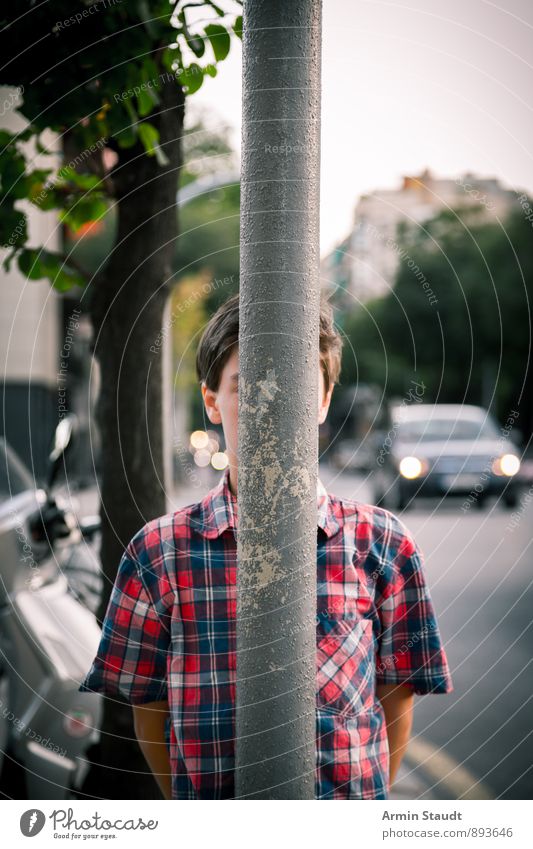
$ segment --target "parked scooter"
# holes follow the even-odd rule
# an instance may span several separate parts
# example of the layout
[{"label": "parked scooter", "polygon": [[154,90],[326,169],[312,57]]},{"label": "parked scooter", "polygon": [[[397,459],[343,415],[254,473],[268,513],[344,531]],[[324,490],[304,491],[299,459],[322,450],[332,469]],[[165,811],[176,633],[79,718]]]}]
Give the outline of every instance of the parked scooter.
[{"label": "parked scooter", "polygon": [[97,651],[101,632],[94,615],[100,590],[97,560],[84,537],[91,538],[99,530],[96,522],[79,525],[72,513],[53,496],[51,488],[72,439],[76,419],[69,416],[62,419],[56,431],[46,490],[35,489],[31,476],[4,441],[0,440],[0,768],[4,795],[11,796],[10,784],[15,775],[25,785],[16,792],[29,799],[68,799],[81,785],[88,767],[85,761],[86,750],[98,740],[102,709],[101,696],[93,693],[78,693],[78,687]]}]

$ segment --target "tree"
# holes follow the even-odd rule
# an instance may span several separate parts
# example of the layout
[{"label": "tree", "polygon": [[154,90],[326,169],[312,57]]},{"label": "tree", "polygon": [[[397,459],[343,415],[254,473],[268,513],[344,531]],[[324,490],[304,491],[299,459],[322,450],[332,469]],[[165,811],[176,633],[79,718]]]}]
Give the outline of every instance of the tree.
[{"label": "tree", "polygon": [[[14,261],[29,279],[47,278],[61,292],[73,286],[83,287],[82,302],[88,304],[94,331],[94,352],[100,364],[101,386],[97,414],[102,446],[102,565],[107,581],[100,614],[104,611],[124,546],[146,521],[165,512],[162,418],[162,363],[157,343],[172,282],[172,264],[177,236],[176,195],[180,170],[185,102],[229,53],[232,33],[242,35],[237,3],[226,0],[171,4],[166,0],[127,2],[104,0],[92,3],[64,0],[35,5],[29,0],[23,4],[7,4],[1,14],[3,67],[0,72],[0,84],[19,88],[18,111],[29,123],[22,133],[0,132],[0,172],[3,212],[0,224],[0,244],[8,249],[6,268]],[[114,209],[117,235],[105,264],[89,277],[70,255],[55,254],[39,246],[28,246],[27,216],[18,209],[18,201],[26,199],[40,210],[57,209],[60,221],[73,229],[104,218]],[[130,711],[106,704],[101,755],[103,763],[146,769],[141,760],[127,757],[133,748],[120,743],[120,737],[132,737]],[[153,791],[153,781],[116,782],[113,774],[105,770],[91,785],[95,795],[145,797]],[[32,167],[32,150],[45,155],[44,130],[53,130],[63,148],[64,164],[57,170]]]},{"label": "tree", "polygon": [[[189,200],[177,211],[180,228],[172,262],[175,279],[194,270],[212,269],[213,276],[222,277],[234,274],[237,280],[239,262],[238,249],[240,188],[237,181],[226,187],[208,190]],[[183,129],[182,165],[179,174],[179,190],[194,183],[204,183],[209,179],[237,173],[235,153],[229,141],[227,129],[212,115],[195,110],[188,110],[189,119],[192,111],[194,116],[191,124]],[[75,229],[65,227],[65,251],[74,264],[90,277],[104,264],[116,241],[116,208],[111,206],[103,219],[90,222]]]},{"label": "tree", "polygon": [[[180,189],[195,184],[199,195],[188,200],[179,210],[180,231],[176,242],[172,265],[174,284],[167,321],[172,331],[176,378],[174,386],[174,425],[179,438],[186,436],[182,430],[186,422],[194,429],[204,426],[203,404],[196,380],[193,354],[200,328],[223,301],[238,291],[239,271],[239,223],[240,185],[234,176],[237,171],[234,151],[230,143],[227,130],[215,116],[202,113],[195,109],[192,123],[183,130],[183,162],[180,172]],[[116,238],[116,213],[111,208],[103,220],[80,228],[75,232],[68,227],[65,242],[67,251],[77,265],[90,275],[94,274],[109,255]],[[221,187],[201,190],[210,178],[222,180]],[[180,472],[181,466],[179,462],[175,469]],[[230,181],[224,186],[226,176]]]},{"label": "tree", "polygon": [[[360,380],[374,382],[384,387],[388,395],[403,395],[412,377],[425,383],[427,401],[490,405],[501,420],[506,420],[512,410],[520,409],[520,426],[526,436],[533,431],[533,384],[530,361],[531,333],[531,301],[533,297],[533,230],[527,213],[531,206],[517,204],[502,223],[487,221],[482,210],[474,208],[444,211],[416,231],[405,232],[400,243],[402,254],[393,290],[386,298],[378,299],[350,317],[346,330],[356,352]],[[347,379],[356,379],[355,364],[347,361],[344,374]],[[437,300],[430,303],[426,281]]]}]

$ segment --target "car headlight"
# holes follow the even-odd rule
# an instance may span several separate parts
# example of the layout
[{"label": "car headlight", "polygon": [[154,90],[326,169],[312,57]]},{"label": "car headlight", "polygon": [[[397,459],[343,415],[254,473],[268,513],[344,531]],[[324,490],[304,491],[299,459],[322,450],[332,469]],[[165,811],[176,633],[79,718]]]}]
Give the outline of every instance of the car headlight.
[{"label": "car headlight", "polygon": [[495,474],[510,477],[516,475],[520,468],[520,460],[516,455],[508,453],[503,455],[495,460],[492,465],[492,469]]},{"label": "car headlight", "polygon": [[426,473],[428,466],[426,461],[413,456],[406,456],[400,461],[399,468],[400,474],[405,478],[409,480],[415,479]]}]

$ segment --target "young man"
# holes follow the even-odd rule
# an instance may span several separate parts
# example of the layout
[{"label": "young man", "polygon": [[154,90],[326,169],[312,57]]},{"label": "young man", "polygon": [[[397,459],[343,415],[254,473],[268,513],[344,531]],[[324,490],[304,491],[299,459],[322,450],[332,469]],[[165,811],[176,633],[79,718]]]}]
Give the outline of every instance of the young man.
[{"label": "young man", "polygon": [[[197,369],[206,412],[211,424],[222,424],[229,463],[218,484],[202,500],[147,524],[131,541],[121,561],[107,611],[99,651],[80,689],[122,697],[133,705],[135,734],[165,798],[232,798],[234,794],[236,547],[238,470],[237,451],[239,302],[236,295],[220,308],[206,327],[197,352]],[[328,494],[319,479],[317,490],[317,730],[316,797],[322,799],[386,799],[410,736],[414,693],[445,693],[453,688],[422,566],[421,553],[403,524],[388,511]],[[324,422],[340,371],[341,340],[333,325],[331,307],[323,301],[320,314],[319,423]]]}]

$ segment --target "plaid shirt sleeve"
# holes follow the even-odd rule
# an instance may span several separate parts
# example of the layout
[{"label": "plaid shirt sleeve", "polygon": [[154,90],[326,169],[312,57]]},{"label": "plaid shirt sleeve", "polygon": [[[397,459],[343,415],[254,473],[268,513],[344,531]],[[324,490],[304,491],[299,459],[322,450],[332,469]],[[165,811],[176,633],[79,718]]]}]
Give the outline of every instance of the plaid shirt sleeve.
[{"label": "plaid shirt sleeve", "polygon": [[422,553],[413,538],[400,520],[389,514],[389,519],[394,522],[387,532],[388,550],[383,562],[387,564],[382,575],[383,580],[379,582],[378,607],[382,627],[376,662],[376,684],[404,684],[418,694],[451,692],[453,687],[446,656],[441,639],[434,609],[425,578]]},{"label": "plaid shirt sleeve", "polygon": [[121,560],[103,623],[101,641],[91,668],[80,687],[80,691],[96,691],[123,699],[132,704],[139,704],[167,699],[166,665],[170,644],[170,636],[163,624],[159,613],[142,579],[138,564],[138,546],[143,543],[142,531],[129,545]]}]

